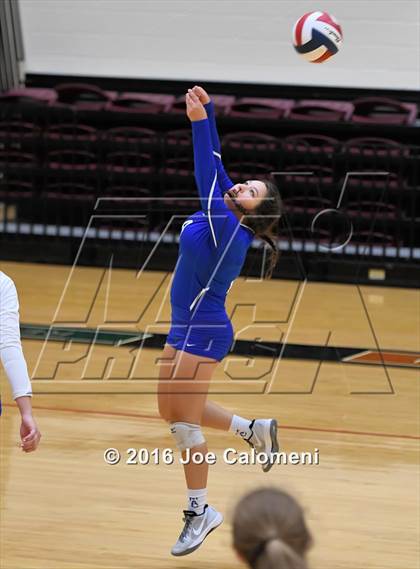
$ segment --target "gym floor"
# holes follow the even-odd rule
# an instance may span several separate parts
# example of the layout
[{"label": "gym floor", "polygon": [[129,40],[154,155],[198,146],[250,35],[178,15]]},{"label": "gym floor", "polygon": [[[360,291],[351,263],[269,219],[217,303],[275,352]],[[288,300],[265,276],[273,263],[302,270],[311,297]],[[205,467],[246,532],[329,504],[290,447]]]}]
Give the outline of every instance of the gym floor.
[{"label": "gym floor", "polygon": [[[278,485],[294,494],[304,505],[315,540],[309,566],[327,569],[414,569],[418,568],[419,472],[419,443],[420,291],[407,289],[273,280],[239,279],[228,294],[227,305],[238,340],[294,344],[296,350],[280,357],[264,357],[232,352],[217,368],[209,397],[245,417],[276,417],[279,423],[281,447],[284,452],[319,452],[319,465],[278,465],[265,475],[258,465],[227,464],[221,459],[227,446],[244,452],[249,448],[229,433],[206,430],[209,449],[218,455],[209,477],[209,501],[225,514],[225,522],[196,553],[184,558],[172,558],[169,552],[181,529],[185,494],[181,464],[127,464],[127,449],[165,449],[174,446],[167,426],[158,416],[155,392],[161,349],[133,344],[107,345],[105,340],[92,344],[79,340],[73,328],[130,333],[140,339],[142,332],[164,335],[169,330],[169,290],[171,273],[124,271],[1,262],[0,269],[13,278],[19,292],[24,350],[33,383],[35,416],[43,436],[37,452],[26,455],[19,450],[19,419],[2,369],[0,373],[3,408],[1,424],[1,513],[0,562],[2,569],[39,569],[214,568],[233,569],[241,566],[231,548],[230,514],[237,499],[246,491],[261,485]],[[320,364],[310,348],[327,346],[337,355]],[[104,450],[113,447],[121,451],[121,461],[112,467],[104,462]],[[68,331],[61,339],[44,334],[51,324]]]}]

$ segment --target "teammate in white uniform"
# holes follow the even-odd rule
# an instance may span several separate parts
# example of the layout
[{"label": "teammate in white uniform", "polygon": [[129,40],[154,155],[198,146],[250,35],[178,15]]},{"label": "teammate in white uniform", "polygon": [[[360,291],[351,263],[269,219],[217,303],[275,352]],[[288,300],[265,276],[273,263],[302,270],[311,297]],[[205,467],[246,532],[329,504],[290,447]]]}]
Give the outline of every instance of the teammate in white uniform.
[{"label": "teammate in white uniform", "polygon": [[[19,322],[19,305],[17,292],[13,280],[0,270],[0,358],[11,386],[13,397],[19,409],[21,416],[20,434],[22,451],[29,452],[36,450],[40,440],[41,436],[32,414],[32,406],[31,401],[32,393],[31,384],[28,374],[26,362],[23,353],[21,344]],[[0,403],[0,415],[1,413],[1,401]]]}]

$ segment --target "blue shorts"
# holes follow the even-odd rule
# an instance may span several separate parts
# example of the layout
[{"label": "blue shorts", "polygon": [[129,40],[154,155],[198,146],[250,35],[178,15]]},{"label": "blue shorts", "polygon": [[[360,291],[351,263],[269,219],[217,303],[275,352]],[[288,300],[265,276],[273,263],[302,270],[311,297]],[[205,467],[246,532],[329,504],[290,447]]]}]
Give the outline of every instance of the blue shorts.
[{"label": "blue shorts", "polygon": [[173,321],[166,341],[170,345],[178,350],[180,350],[200,356],[211,358],[221,362],[230,350],[233,340],[233,328],[229,319],[218,323],[208,322],[195,323],[187,322]]}]

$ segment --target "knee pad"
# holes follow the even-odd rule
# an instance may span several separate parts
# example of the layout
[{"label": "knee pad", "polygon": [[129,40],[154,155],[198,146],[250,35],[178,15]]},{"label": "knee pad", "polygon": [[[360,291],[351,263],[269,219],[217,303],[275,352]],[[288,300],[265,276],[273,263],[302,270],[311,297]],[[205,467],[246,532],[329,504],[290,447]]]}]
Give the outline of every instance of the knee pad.
[{"label": "knee pad", "polygon": [[205,439],[202,433],[200,425],[192,424],[184,422],[173,422],[170,429],[175,439],[178,449],[182,452],[186,450],[200,445],[204,443]]}]

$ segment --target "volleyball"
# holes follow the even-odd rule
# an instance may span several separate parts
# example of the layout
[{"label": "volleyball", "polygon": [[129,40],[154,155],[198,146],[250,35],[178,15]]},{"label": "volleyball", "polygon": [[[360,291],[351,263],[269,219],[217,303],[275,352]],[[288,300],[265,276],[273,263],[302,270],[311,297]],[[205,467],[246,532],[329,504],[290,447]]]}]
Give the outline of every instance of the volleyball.
[{"label": "volleyball", "polygon": [[341,47],[342,41],[342,32],[341,27],[335,18],[326,12],[314,11],[305,14],[298,19],[293,29],[293,44],[295,49],[303,58],[312,63],[322,63],[337,53]]}]

